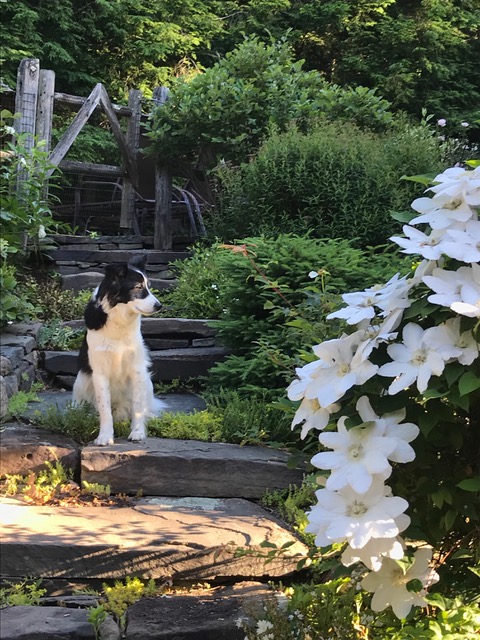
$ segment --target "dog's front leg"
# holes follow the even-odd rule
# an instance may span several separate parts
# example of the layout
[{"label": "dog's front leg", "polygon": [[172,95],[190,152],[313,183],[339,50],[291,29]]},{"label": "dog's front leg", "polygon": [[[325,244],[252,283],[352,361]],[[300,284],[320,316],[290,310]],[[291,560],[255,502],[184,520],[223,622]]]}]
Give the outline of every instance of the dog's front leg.
[{"label": "dog's front leg", "polygon": [[109,382],[106,376],[102,374],[97,374],[93,373],[92,378],[95,394],[96,404],[100,419],[100,429],[98,437],[95,439],[94,444],[100,446],[112,445],[114,441],[113,419],[111,407],[110,387]]},{"label": "dog's front leg", "polygon": [[144,441],[147,435],[147,431],[145,422],[150,412],[150,397],[152,394],[152,384],[150,378],[142,371],[134,371],[132,375],[132,386],[133,390],[132,405],[131,428],[131,432],[128,438],[133,441]]}]

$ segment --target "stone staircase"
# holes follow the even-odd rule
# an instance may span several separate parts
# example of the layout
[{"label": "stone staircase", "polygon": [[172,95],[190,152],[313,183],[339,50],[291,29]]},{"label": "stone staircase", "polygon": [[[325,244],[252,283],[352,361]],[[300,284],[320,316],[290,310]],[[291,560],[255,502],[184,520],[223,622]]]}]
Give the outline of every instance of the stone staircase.
[{"label": "stone staircase", "polygon": [[[272,597],[272,592],[263,584],[266,580],[291,576],[308,551],[283,522],[260,506],[257,500],[267,491],[301,483],[303,471],[287,467],[288,453],[263,447],[152,438],[141,444],[120,440],[108,447],[80,446],[70,439],[26,424],[8,423],[3,428],[0,451],[0,474],[29,474],[45,467],[45,462],[59,460],[74,471],[75,480],[110,485],[112,492],[135,496],[123,506],[32,506],[14,497],[0,498],[0,525],[2,529],[2,579],[14,580],[30,577],[43,578],[60,601],[65,594],[65,586],[59,591],[58,585],[85,585],[133,576],[155,579],[161,583],[188,584],[199,581],[213,584],[214,589],[148,600],[149,619],[144,621],[140,602],[129,610],[124,638],[128,640],[154,638],[177,640],[190,638],[243,639],[245,634],[237,625],[238,617],[248,617],[251,590],[265,599]],[[85,624],[87,612],[83,611],[74,630],[65,635],[51,635],[53,627],[45,622],[46,610],[51,610],[51,625],[58,619],[57,607],[40,607],[35,618],[29,608],[14,607],[2,613],[7,625],[0,635],[3,640],[66,638],[94,638],[93,627],[79,635],[79,627]],[[171,614],[178,607],[185,609],[184,598],[188,598],[188,621]],[[41,411],[53,403],[58,395],[41,394]],[[273,558],[267,555],[273,546],[283,550]],[[228,617],[218,615],[223,605],[232,613]],[[204,618],[208,603],[212,612],[211,619]],[[187,411],[196,406],[189,397]],[[28,626],[32,635],[21,635]],[[177,410],[183,409],[177,397]]]},{"label": "stone staircase", "polygon": [[[141,444],[118,439],[111,447],[80,446],[71,439],[31,425],[33,413],[55,404],[61,408],[70,397],[69,391],[41,392],[40,403],[31,406],[20,421],[2,425],[0,444],[0,475],[36,473],[58,459],[73,472],[75,481],[109,485],[113,494],[125,495],[123,506],[35,506],[13,497],[0,497],[0,524],[2,531],[1,579],[15,581],[28,577],[41,578],[50,591],[42,607],[16,606],[1,611],[1,640],[94,640],[96,636],[85,607],[98,605],[94,597],[73,597],[69,595],[76,586],[94,586],[135,575],[161,584],[186,585],[207,581],[211,587],[140,600],[128,608],[126,627],[122,632],[110,616],[101,628],[101,640],[164,640],[243,640],[245,633],[237,621],[248,619],[255,607],[260,613],[264,602],[274,597],[267,580],[288,578],[296,573],[299,561],[304,562],[308,550],[287,525],[257,503],[265,492],[301,483],[304,470],[287,466],[288,453],[263,447],[152,438]],[[147,318],[142,321],[142,332],[151,349],[154,381],[194,378],[205,374],[213,363],[225,357],[226,351],[216,343],[214,333],[207,321],[170,318]],[[175,285],[169,263],[188,254],[153,252],[136,238],[66,238],[61,242],[59,248],[49,252],[57,271],[63,275],[63,287],[77,289],[98,285],[105,263],[126,261],[132,252],[147,251],[150,276],[163,287]],[[76,352],[44,352],[39,359],[42,367],[68,389],[77,371]],[[193,411],[203,409],[203,400],[189,394],[168,394],[162,397],[166,411]],[[78,327],[82,321],[72,321],[68,325]]]}]

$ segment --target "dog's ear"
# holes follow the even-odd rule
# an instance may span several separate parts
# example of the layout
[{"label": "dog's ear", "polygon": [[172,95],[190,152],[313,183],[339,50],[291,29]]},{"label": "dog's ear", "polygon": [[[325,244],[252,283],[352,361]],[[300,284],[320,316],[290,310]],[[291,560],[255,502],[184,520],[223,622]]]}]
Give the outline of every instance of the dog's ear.
[{"label": "dog's ear", "polygon": [[144,253],[143,255],[133,256],[128,262],[128,266],[130,266],[141,270],[144,271],[146,265],[147,259],[147,257]]},{"label": "dog's ear", "polygon": [[125,277],[127,274],[127,266],[118,264],[110,264],[105,267],[105,272],[106,276],[114,280]]}]

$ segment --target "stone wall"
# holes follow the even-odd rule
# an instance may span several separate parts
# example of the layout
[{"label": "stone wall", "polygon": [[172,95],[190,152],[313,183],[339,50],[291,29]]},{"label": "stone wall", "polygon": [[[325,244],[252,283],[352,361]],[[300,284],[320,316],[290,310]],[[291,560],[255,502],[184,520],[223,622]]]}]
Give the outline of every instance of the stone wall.
[{"label": "stone wall", "polygon": [[39,352],[37,346],[37,338],[42,325],[39,323],[31,324],[18,323],[6,326],[0,335],[0,418],[6,416],[8,399],[15,393],[19,391],[29,391],[36,378],[36,371],[39,359]]}]

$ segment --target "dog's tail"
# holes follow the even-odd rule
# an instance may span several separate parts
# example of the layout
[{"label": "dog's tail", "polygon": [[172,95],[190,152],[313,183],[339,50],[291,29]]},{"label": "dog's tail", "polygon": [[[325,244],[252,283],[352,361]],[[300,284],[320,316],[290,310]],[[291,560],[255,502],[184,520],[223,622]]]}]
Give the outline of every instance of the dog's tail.
[{"label": "dog's tail", "polygon": [[151,415],[153,416],[157,416],[164,412],[168,410],[167,404],[161,400],[155,397],[154,397],[152,401],[151,410]]}]

